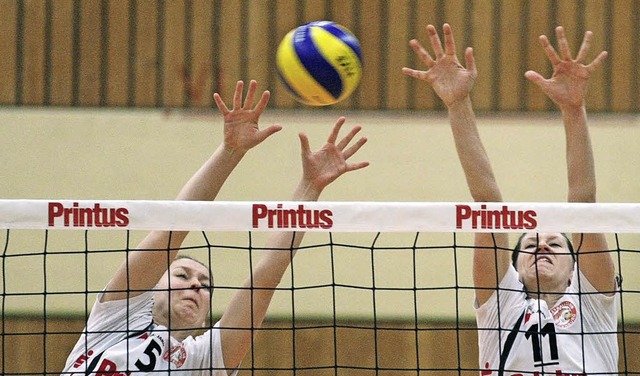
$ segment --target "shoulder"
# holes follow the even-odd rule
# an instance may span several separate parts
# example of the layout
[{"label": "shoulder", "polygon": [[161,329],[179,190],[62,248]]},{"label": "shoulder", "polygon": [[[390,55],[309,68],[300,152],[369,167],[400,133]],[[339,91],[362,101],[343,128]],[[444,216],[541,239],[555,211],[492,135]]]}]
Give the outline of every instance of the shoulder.
[{"label": "shoulder", "polygon": [[98,295],[95,303],[91,311],[87,325],[93,329],[96,327],[111,327],[130,326],[134,323],[141,321],[146,326],[148,323],[154,303],[152,290],[129,299],[125,299],[109,301],[101,301],[102,294]]},{"label": "shoulder", "polygon": [[110,300],[106,301],[103,300],[104,292],[100,293],[97,297],[92,312],[96,310],[101,311],[118,311],[123,309],[134,310],[140,309],[147,306],[152,306],[154,301],[153,299],[154,293],[153,291],[147,291],[143,293],[127,299]]},{"label": "shoulder", "polygon": [[[513,266],[510,265],[507,270],[498,287],[493,293],[489,299],[481,305],[474,301],[474,306],[478,320],[490,322],[498,320],[498,311],[500,311],[500,319],[504,319],[507,316],[520,315],[520,307],[526,306],[526,296],[523,285],[519,279],[519,275]],[[502,309],[496,309],[497,306],[504,308]]]},{"label": "shoulder", "polygon": [[226,369],[223,358],[220,332],[221,332],[219,321],[214,326],[202,334],[197,336],[189,336],[179,344],[180,349],[172,350],[178,352],[183,352],[187,360],[191,365],[199,367]]},{"label": "shoulder", "polygon": [[567,289],[564,299],[574,301],[578,304],[584,307],[592,306],[594,310],[602,312],[613,312],[615,315],[616,303],[618,299],[618,281],[613,282],[616,286],[615,290],[607,293],[605,292],[599,291],[594,287],[586,276],[576,267],[574,270],[571,283]]}]

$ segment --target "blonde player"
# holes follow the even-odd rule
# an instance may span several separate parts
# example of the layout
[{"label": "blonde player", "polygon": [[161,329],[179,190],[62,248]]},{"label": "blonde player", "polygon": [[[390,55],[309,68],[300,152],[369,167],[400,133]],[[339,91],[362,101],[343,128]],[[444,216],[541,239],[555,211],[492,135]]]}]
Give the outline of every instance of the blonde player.
[{"label": "blonde player", "polygon": [[[67,360],[64,373],[95,375],[159,374],[218,375],[234,374],[251,346],[254,329],[261,326],[273,294],[292,258],[292,253],[283,250],[299,248],[304,232],[278,232],[269,238],[267,247],[274,250],[265,252],[244,285],[255,289],[244,289],[237,292],[219,321],[200,336],[195,334],[204,327],[210,310],[211,296],[209,268],[194,259],[177,256],[177,251],[188,232],[153,231],[141,242],[136,250],[131,251],[95,303],[84,331]],[[269,92],[265,91],[255,107],[253,105],[257,84],[252,80],[243,104],[243,84],[240,80],[236,87],[232,109],[228,108],[217,93],[214,100],[224,117],[224,140],[213,154],[185,185],[178,196],[177,200],[213,200],[229,175],[248,151],[282,128],[276,124],[260,130],[258,122],[269,100]],[[306,134],[299,135],[302,152],[302,176],[292,198],[298,201],[316,201],[324,188],[345,173],[366,167],[368,162],[352,163],[346,162],[367,142],[365,137],[351,143],[362,127],[356,126],[339,141],[338,136],[345,119],[339,118],[325,144],[319,151],[311,151]]]}]

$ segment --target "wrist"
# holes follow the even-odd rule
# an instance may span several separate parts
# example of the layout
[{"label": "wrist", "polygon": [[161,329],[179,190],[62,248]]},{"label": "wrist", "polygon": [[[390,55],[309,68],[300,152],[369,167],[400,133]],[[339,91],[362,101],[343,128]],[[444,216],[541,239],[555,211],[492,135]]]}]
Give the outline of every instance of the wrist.
[{"label": "wrist", "polygon": [[227,145],[223,144],[219,147],[220,152],[224,155],[223,156],[231,159],[235,159],[239,160],[242,159],[247,152],[247,150],[231,147]]},{"label": "wrist", "polygon": [[306,179],[302,179],[299,183],[294,196],[294,200],[307,201],[316,201],[319,197],[323,189],[317,185],[311,180]]},{"label": "wrist", "polygon": [[471,98],[468,95],[464,97],[456,100],[448,104],[446,104],[447,108],[450,113],[453,112],[461,110],[467,110],[472,108]]},{"label": "wrist", "polygon": [[560,107],[560,108],[563,118],[568,119],[578,119],[586,117],[586,109],[584,105],[583,103],[583,105],[569,106],[564,106]]},{"label": "wrist", "polygon": [[566,105],[560,106],[560,109],[563,114],[572,115],[578,115],[586,112],[586,110],[584,102],[578,105]]}]

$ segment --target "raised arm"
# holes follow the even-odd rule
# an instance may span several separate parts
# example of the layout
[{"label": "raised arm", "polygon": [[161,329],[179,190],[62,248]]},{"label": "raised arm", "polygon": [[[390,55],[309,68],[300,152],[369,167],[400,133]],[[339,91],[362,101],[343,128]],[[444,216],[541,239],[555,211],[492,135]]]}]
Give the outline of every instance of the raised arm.
[{"label": "raised arm", "polygon": [[[177,196],[177,200],[199,200],[203,201],[214,200],[225,181],[247,152],[273,134],[282,128],[278,125],[272,125],[262,130],[258,127],[258,120],[265,109],[269,99],[269,92],[265,91],[255,107],[253,107],[257,86],[256,81],[251,81],[243,105],[243,93],[244,83],[240,80],[236,86],[232,109],[227,108],[218,93],[214,94],[214,99],[224,118],[224,140],[211,156],[190,179],[184,186]],[[104,292],[103,301],[123,299],[140,294],[154,287],[175,257],[180,246],[188,233],[184,232],[153,231],[138,245],[137,250],[129,252],[127,259],[119,268],[105,290],[114,292]],[[126,289],[131,291],[128,296]]]},{"label": "raised arm", "polygon": [[[244,286],[251,289],[238,291],[223,315],[220,324],[221,328],[244,328],[239,330],[223,330],[221,334],[224,360],[226,367],[233,369],[237,368],[251,346],[254,329],[261,326],[275,290],[301,243],[305,232],[275,232],[268,238],[267,249],[253,271],[252,276],[245,281]],[[346,161],[366,143],[366,138],[361,138],[350,146],[352,140],[360,130],[361,126],[356,126],[336,144],[340,129],[345,122],[345,118],[340,118],[334,127],[325,145],[318,151],[311,151],[308,138],[303,132],[299,135],[302,154],[303,174],[293,196],[293,201],[316,201],[325,187],[345,173],[367,167],[369,162],[349,163]]]},{"label": "raised arm", "polygon": [[[459,159],[462,166],[471,195],[476,202],[502,202],[501,193],[496,181],[490,162],[479,135],[470,95],[477,73],[472,48],[467,48],[465,52],[466,67],[461,65],[456,55],[456,47],[450,25],[444,23],[444,49],[434,25],[428,25],[427,29],[433,50],[433,58],[417,40],[411,40],[410,45],[427,68],[426,72],[403,67],[402,73],[428,82],[447,107],[451,127]],[[475,237],[476,249],[474,253],[473,274],[477,300],[481,304],[489,298],[504,275],[510,263],[510,253],[502,251],[496,253],[492,250],[497,246],[503,248],[508,247],[508,238],[506,234],[477,233]]]},{"label": "raised arm", "polygon": [[[540,36],[540,42],[553,67],[553,73],[550,79],[545,79],[537,72],[527,71],[524,76],[540,87],[543,92],[561,109],[566,138],[566,157],[568,176],[568,202],[596,202],[596,182],[593,152],[588,128],[585,101],[588,82],[591,75],[606,57],[608,52],[602,51],[591,63],[585,64],[592,40],[592,32],[586,32],[577,56],[573,59],[563,27],[556,27],[556,34],[559,51],[555,50],[546,36]],[[608,252],[598,252],[608,250],[605,234],[572,234],[575,250],[580,253],[579,266],[581,271],[598,291],[613,292],[615,285],[615,271],[612,258]]]}]

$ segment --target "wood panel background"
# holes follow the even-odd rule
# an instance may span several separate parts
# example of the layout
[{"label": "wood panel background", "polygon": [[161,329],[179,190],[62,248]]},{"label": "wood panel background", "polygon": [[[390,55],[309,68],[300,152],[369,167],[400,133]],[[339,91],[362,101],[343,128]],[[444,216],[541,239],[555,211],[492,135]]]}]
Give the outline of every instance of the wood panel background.
[{"label": "wood panel background", "polygon": [[227,97],[238,79],[255,79],[273,94],[272,107],[285,108],[301,107],[284,90],[277,77],[274,60],[277,44],[287,32],[300,24],[319,19],[333,20],[352,30],[360,40],[364,57],[364,74],[360,86],[350,98],[332,107],[355,109],[423,110],[442,109],[441,104],[426,85],[403,76],[400,72],[402,66],[420,67],[408,45],[410,39],[417,38],[428,44],[425,27],[429,23],[440,25],[445,22],[452,24],[460,55],[465,46],[474,46],[479,73],[473,95],[476,108],[481,111],[544,111],[554,109],[553,104],[522,76],[530,68],[549,76],[551,68],[537,40],[542,33],[553,37],[556,24],[567,28],[573,51],[577,50],[586,29],[595,33],[591,57],[604,48],[610,52],[609,57],[592,79],[587,103],[591,112],[632,112],[640,109],[639,74],[634,64],[640,53],[640,34],[636,27],[640,20],[640,0],[630,0],[341,0],[0,0],[0,105],[149,107],[186,107],[203,108],[213,106],[212,93],[217,90]]},{"label": "wood panel background", "polygon": [[[403,322],[378,322],[374,323],[367,321],[354,321],[340,324],[340,328],[334,330],[332,321],[308,320],[295,321],[295,335],[290,321],[268,320],[256,340],[253,351],[245,359],[239,376],[259,375],[263,376],[306,375],[385,375],[458,375],[477,376],[479,372],[477,362],[477,336],[474,322],[436,322],[418,324]],[[51,318],[7,317],[3,322],[4,337],[0,345],[4,347],[5,358],[0,361],[0,369],[3,375],[16,374],[59,374],[84,325],[84,320],[77,318]],[[620,374],[632,374],[640,372],[640,326],[625,325],[625,335],[620,335]]]}]

